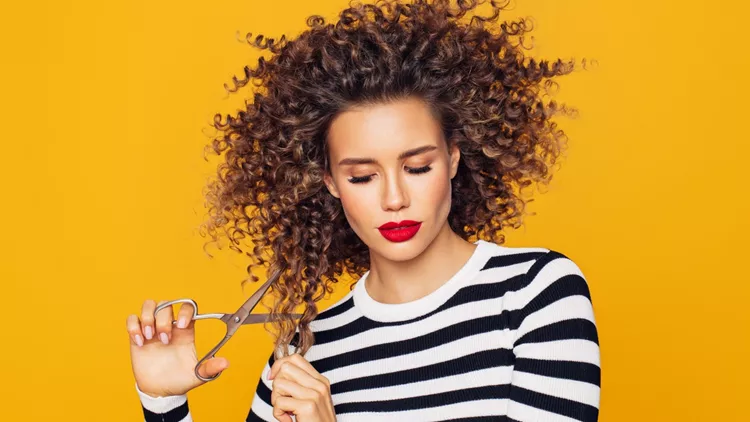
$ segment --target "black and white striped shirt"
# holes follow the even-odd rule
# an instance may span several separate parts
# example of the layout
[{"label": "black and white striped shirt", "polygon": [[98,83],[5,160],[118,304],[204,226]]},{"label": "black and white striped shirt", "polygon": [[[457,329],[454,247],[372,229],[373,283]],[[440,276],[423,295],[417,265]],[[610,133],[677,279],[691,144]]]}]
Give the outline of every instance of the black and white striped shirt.
[{"label": "black and white striped shirt", "polygon": [[[472,256],[452,278],[436,290],[418,300],[399,304],[380,303],[370,297],[365,288],[366,272],[346,296],[324,311],[311,324],[316,340],[305,357],[319,373],[329,379],[337,421],[447,421],[497,419],[509,421],[597,421],[600,401],[600,351],[592,303],[587,282],[579,267],[563,254],[546,248],[508,247],[480,240]],[[185,395],[154,399],[139,392],[146,421],[192,421]],[[266,377],[274,360],[272,355],[264,367],[246,421],[275,421],[270,400],[273,382]]]}]

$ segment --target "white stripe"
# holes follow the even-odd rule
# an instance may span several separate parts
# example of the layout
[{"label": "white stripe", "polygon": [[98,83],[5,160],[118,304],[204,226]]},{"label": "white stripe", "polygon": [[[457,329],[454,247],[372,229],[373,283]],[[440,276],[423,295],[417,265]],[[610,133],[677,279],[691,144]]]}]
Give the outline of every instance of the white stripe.
[{"label": "white stripe", "polygon": [[531,260],[522,262],[500,267],[490,268],[485,269],[479,272],[475,278],[469,285],[480,285],[496,283],[502,283],[514,277],[517,277],[526,273],[533,264],[535,260]]},{"label": "white stripe", "polygon": [[538,252],[545,253],[549,251],[549,248],[539,247],[520,247],[522,246],[512,247],[506,246],[489,242],[491,247],[490,255],[495,256],[506,256],[519,255],[525,253],[533,253]]},{"label": "white stripe", "polygon": [[534,330],[557,322],[574,319],[585,319],[594,322],[592,305],[587,297],[580,295],[566,297],[556,301],[537,311],[526,316],[518,330],[516,330],[516,338],[520,338],[529,332]]},{"label": "white stripe", "polygon": [[390,421],[423,421],[442,420],[463,417],[478,417],[490,415],[503,415],[507,405],[507,399],[496,399],[494,400],[481,400],[445,405],[431,408],[408,410],[409,411],[381,413],[380,412],[358,413],[349,413],[341,415],[337,415],[337,422],[380,422],[384,420]]},{"label": "white stripe", "polygon": [[512,384],[529,390],[548,395],[587,404],[598,408],[600,391],[598,386],[585,382],[575,380],[563,379],[516,371],[513,374]]},{"label": "white stripe", "polygon": [[260,398],[256,390],[253,400],[252,404],[252,408],[253,412],[257,414],[260,418],[266,421],[275,421],[276,419],[273,415],[273,407]]},{"label": "white stripe", "polygon": [[477,387],[486,386],[488,380],[495,380],[510,379],[513,369],[511,365],[510,366],[496,367],[435,379],[374,389],[353,391],[334,395],[335,403],[345,403],[396,400],[403,398],[416,397]]},{"label": "white stripe", "polygon": [[579,422],[579,420],[533,407],[513,401],[509,401],[507,417],[520,421],[527,422],[533,421],[556,422]]},{"label": "white stripe", "polygon": [[567,339],[547,342],[535,343],[530,343],[517,346],[515,349],[516,354],[525,358],[546,360],[584,362],[594,364],[600,367],[600,357],[598,345],[592,341],[580,339]]}]

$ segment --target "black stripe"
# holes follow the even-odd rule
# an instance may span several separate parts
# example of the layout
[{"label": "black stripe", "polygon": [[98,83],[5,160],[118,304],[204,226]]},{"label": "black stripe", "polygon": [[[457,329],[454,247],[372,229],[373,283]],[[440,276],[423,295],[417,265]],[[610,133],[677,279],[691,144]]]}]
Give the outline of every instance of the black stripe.
[{"label": "black stripe", "polygon": [[522,319],[530,314],[534,313],[559,300],[567,297],[579,295],[587,298],[591,302],[590,292],[587,284],[584,278],[577,274],[571,274],[562,276],[548,286],[530,301],[527,305],[523,307],[523,312]]},{"label": "black stripe", "polygon": [[[544,410],[569,417],[584,422],[597,422],[599,411],[597,407],[571,400],[557,397],[525,389],[514,384],[511,389],[511,400],[532,407]],[[508,407],[513,406],[511,402]]]},{"label": "black stripe", "polygon": [[600,367],[594,364],[586,362],[544,360],[528,358],[517,358],[515,364],[514,371],[530,373],[554,378],[586,382],[600,387],[601,377],[601,371]]},{"label": "black stripe", "polygon": [[331,385],[331,394],[340,394],[348,392],[381,388],[437,379],[469,372],[505,366],[512,366],[514,362],[514,355],[510,349],[497,349],[478,352],[450,360],[429,365],[417,367],[392,373],[387,373],[361,377],[338,382]]},{"label": "black stripe", "polygon": [[538,252],[526,252],[509,255],[494,256],[490,258],[481,270],[484,270],[509,266],[533,260],[537,260],[540,256],[544,256],[547,252],[542,251]]},{"label": "black stripe", "polygon": [[332,318],[341,314],[349,310],[354,307],[354,302],[352,297],[343,302],[335,306],[330,307],[320,312],[319,313],[313,321],[318,321]]},{"label": "black stripe", "polygon": [[188,401],[179,406],[165,413],[161,414],[154,413],[142,406],[145,422],[178,422],[185,418],[189,414]]},{"label": "black stripe", "polygon": [[568,319],[570,320],[559,321],[533,330],[525,334],[515,342],[514,347],[527,343],[536,343],[560,340],[577,339],[590,340],[598,345],[597,327],[590,320],[584,319]]},{"label": "black stripe", "polygon": [[339,415],[347,413],[366,412],[395,412],[444,406],[452,404],[482,400],[505,398],[509,396],[510,384],[503,384],[501,385],[496,385],[476,387],[439,393],[435,394],[382,401],[372,401],[343,403],[334,406],[335,413]]},{"label": "black stripe", "polygon": [[263,380],[259,380],[256,389],[256,393],[258,394],[259,398],[270,406],[272,406],[271,395],[272,391],[266,386]]}]

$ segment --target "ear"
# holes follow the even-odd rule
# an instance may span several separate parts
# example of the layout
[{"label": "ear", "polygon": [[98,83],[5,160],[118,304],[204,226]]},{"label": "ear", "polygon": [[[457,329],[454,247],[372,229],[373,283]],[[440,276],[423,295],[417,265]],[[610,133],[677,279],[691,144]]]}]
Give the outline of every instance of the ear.
[{"label": "ear", "polygon": [[339,193],[331,176],[328,172],[325,172],[323,177],[324,181],[325,184],[328,190],[331,194],[332,195],[337,198],[341,198],[340,197]]},{"label": "ear", "polygon": [[457,173],[457,171],[460,159],[460,150],[458,147],[456,142],[453,142],[450,149],[450,178],[453,179]]}]

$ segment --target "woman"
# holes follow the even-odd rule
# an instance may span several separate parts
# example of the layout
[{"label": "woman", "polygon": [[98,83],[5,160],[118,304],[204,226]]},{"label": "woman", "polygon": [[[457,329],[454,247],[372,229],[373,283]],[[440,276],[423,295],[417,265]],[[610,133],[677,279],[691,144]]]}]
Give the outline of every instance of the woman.
[{"label": "woman", "polygon": [[[561,152],[564,137],[550,117],[566,109],[542,102],[542,89],[553,84],[549,79],[573,71],[573,63],[525,60],[519,40],[529,28],[524,20],[492,27],[502,7],[492,1],[492,17],[466,16],[478,5],[469,1],[458,2],[418,0],[408,6],[394,1],[348,7],[333,25],[316,16],[307,21],[311,28],[292,41],[255,38],[255,45],[274,54],[268,60],[261,58],[238,85],[254,80],[259,89],[248,109],[222,123],[218,115],[214,122],[224,135],[213,142],[214,151],[227,157],[209,194],[212,217],[205,227],[216,241],[222,229],[236,251],[244,238],[254,245],[248,274],[254,282],[253,265],[265,265],[277,300],[273,308],[276,347],[262,373],[246,420],[286,421],[447,420],[499,417],[517,421],[595,421],[598,417],[600,386],[599,342],[587,282],[576,264],[561,253],[541,247],[504,247],[503,226],[519,227],[524,209],[522,187],[550,181],[549,169]],[[183,306],[175,316],[169,308],[154,317],[155,301],[149,300],[127,322],[136,385],[146,420],[190,421],[186,392],[204,383],[192,374],[196,361],[191,307]],[[319,315],[316,304],[344,272],[356,278],[352,291]],[[200,368],[204,378],[228,368],[227,358],[215,357]],[[305,310],[298,325],[282,316],[300,306]]]}]

